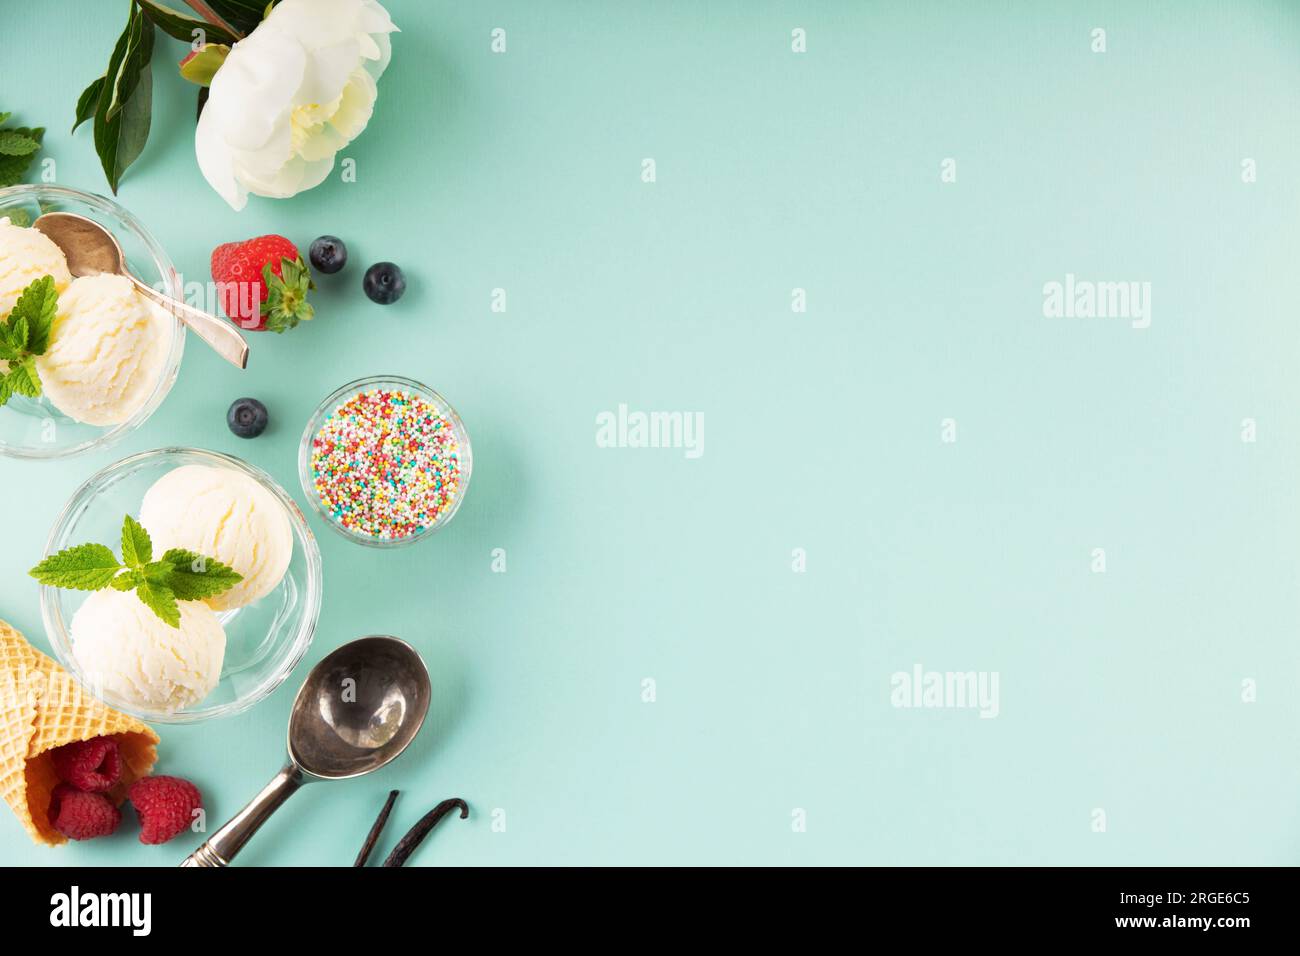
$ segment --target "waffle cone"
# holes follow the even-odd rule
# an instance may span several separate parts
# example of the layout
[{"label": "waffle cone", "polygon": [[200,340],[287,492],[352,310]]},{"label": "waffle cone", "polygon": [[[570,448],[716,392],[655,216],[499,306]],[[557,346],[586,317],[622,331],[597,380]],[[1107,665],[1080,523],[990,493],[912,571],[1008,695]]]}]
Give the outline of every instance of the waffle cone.
[{"label": "waffle cone", "polygon": [[18,631],[0,619],[0,793],[36,843],[50,845],[64,844],[68,839],[52,828],[47,814],[52,792],[58,781],[49,751],[68,743],[109,735],[118,741],[123,777],[108,796],[120,805],[130,784],[149,773],[156,759],[157,734],[137,719],[106,706],[87,692],[56,662],[33,648]]}]

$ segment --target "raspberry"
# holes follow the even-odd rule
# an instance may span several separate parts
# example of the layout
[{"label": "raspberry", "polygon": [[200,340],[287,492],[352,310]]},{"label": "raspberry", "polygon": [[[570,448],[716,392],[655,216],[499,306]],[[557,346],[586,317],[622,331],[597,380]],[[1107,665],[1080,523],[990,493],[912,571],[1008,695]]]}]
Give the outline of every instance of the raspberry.
[{"label": "raspberry", "polygon": [[116,829],[121,819],[121,812],[103,794],[82,792],[68,782],[57,785],[52,794],[48,816],[54,829],[73,840],[86,840],[110,834]]},{"label": "raspberry", "polygon": [[193,784],[180,778],[168,776],[154,776],[139,779],[129,788],[128,795],[139,816],[141,825],[140,842],[151,845],[165,843],[181,833],[191,825],[195,810],[201,808],[201,795]]},{"label": "raspberry", "polygon": [[108,737],[98,737],[65,745],[51,751],[53,766],[60,779],[83,791],[90,792],[105,792],[117,783],[121,774],[120,758],[117,741]]}]

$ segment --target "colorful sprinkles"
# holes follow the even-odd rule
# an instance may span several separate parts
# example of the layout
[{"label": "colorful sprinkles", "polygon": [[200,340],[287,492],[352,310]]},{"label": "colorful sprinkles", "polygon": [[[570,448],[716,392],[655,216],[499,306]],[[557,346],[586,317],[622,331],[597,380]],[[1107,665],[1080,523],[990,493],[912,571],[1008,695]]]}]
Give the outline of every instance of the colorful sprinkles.
[{"label": "colorful sprinkles", "polygon": [[326,513],[345,530],[377,541],[399,541],[419,534],[431,526],[455,503],[461,487],[460,452],[456,429],[433,402],[416,393],[396,389],[374,388],[357,393],[341,403],[324,419],[312,442],[311,463],[313,487]]}]

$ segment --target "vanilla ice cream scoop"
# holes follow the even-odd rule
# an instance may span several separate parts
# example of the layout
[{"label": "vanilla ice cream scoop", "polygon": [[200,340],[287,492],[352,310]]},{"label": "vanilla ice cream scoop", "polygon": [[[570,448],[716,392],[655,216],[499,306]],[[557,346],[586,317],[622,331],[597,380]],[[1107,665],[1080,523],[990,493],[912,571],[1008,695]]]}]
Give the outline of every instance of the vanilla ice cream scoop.
[{"label": "vanilla ice cream scoop", "polygon": [[73,655],[84,681],[144,710],[171,712],[199,703],[214,689],[220,677],[226,644],[224,629],[213,610],[201,602],[179,602],[180,628],[172,628],[143,603],[134,592],[124,592],[109,588],[92,593],[73,616],[70,628]]},{"label": "vanilla ice cream scoop", "polygon": [[0,318],[7,317],[25,287],[45,275],[53,276],[56,290],[61,294],[72,281],[64,254],[58,246],[38,230],[13,225],[9,218],[0,218]]},{"label": "vanilla ice cream scoop", "polygon": [[233,588],[206,600],[217,611],[245,606],[267,595],[281,582],[293,554],[293,533],[285,506],[269,491],[246,473],[234,469],[200,465],[184,465],[159,478],[146,493],[138,516],[152,538],[155,555],[171,548],[184,548],[229,565],[243,577]]},{"label": "vanilla ice cream scoop", "polygon": [[116,425],[129,419],[152,396],[167,362],[175,327],[172,318],[139,295],[128,278],[118,275],[103,274],[76,278],[59,297],[49,347],[35,359],[44,394],[55,407],[75,420],[98,426]]}]

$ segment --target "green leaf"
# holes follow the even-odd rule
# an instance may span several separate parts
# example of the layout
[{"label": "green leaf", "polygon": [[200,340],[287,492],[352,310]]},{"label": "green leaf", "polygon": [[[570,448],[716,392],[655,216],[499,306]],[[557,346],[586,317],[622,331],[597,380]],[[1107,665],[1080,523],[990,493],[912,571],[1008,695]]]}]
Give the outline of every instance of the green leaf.
[{"label": "green leaf", "polygon": [[106,77],[101,75],[89,85],[81,94],[77,103],[75,121],[71,131],[74,132],[85,121],[92,118],[96,109]]},{"label": "green leaf", "polygon": [[139,568],[152,561],[152,542],[146,529],[130,515],[125,515],[122,531],[122,563],[131,568]]},{"label": "green leaf", "polygon": [[10,156],[25,156],[35,152],[41,146],[38,141],[15,130],[2,130],[0,134],[0,154]]},{"label": "green leaf", "polygon": [[5,378],[6,383],[11,392],[32,398],[40,397],[42,388],[40,378],[35,366],[35,359],[29,356],[18,362],[10,362],[8,372]]},{"label": "green leaf", "polygon": [[241,36],[230,32],[220,25],[204,20],[195,18],[155,0],[135,0],[147,17],[156,27],[169,36],[191,44],[196,40],[195,31],[202,31],[200,35],[208,42],[230,44],[236,42]]},{"label": "green leaf", "polygon": [[7,112],[0,112],[0,126],[4,125],[12,114],[13,113]]},{"label": "green leaf", "polygon": [[43,584],[57,587],[81,590],[98,590],[109,585],[121,567],[111,549],[101,544],[83,544],[59,552],[46,558],[30,570],[29,574]]},{"label": "green leaf", "polygon": [[314,308],[307,300],[308,291],[312,287],[310,271],[300,257],[297,261],[281,258],[281,276],[276,276],[267,262],[262,269],[263,284],[267,290],[267,297],[260,305],[260,314],[265,317],[264,327],[268,330],[280,333],[297,326],[301,322],[314,318]]},{"label": "green leaf", "polygon": [[30,328],[25,316],[15,310],[10,316],[7,330],[10,343],[15,349],[20,348],[25,352],[30,338]]},{"label": "green leaf", "polygon": [[93,123],[95,147],[110,186],[115,194],[124,171],[140,156],[149,134],[152,100],[152,78],[150,64],[154,40],[154,26],[134,4],[127,26],[114,48],[96,106]]},{"label": "green leaf", "polygon": [[221,44],[206,44],[202,49],[182,62],[180,66],[180,73],[183,78],[200,86],[209,86],[218,69],[223,65],[230,50],[229,46]]},{"label": "green leaf", "polygon": [[[35,152],[23,155],[0,155],[0,187],[14,185],[21,180],[35,157]],[[29,128],[22,127],[11,130],[5,130],[5,133],[15,133],[40,143],[43,137],[44,128]]]},{"label": "green leaf", "polygon": [[151,58],[154,33],[152,24],[138,8],[133,7],[128,23],[128,41],[124,56],[116,72],[110,68],[107,75],[113,78],[106,116],[109,120],[117,116],[136,89],[140,78],[139,61],[142,45],[147,43],[149,47],[144,63],[148,63]]},{"label": "green leaf", "polygon": [[172,570],[167,582],[179,600],[200,600],[225,592],[242,580],[242,575],[221,562],[184,549],[171,549],[164,554],[162,561],[171,564]]},{"label": "green leaf", "polygon": [[[44,354],[48,346],[54,319],[57,312],[57,292],[52,275],[45,275],[35,280],[25,287],[15,304],[8,319],[11,332],[11,344],[17,348],[22,348],[34,355]],[[23,322],[21,336],[18,332],[19,319]]]},{"label": "green leaf", "polygon": [[266,4],[263,0],[186,0],[187,4],[203,17],[213,23],[210,14],[214,14],[227,24],[245,35],[252,32],[263,18]]},{"label": "green leaf", "polygon": [[125,592],[133,590],[139,586],[144,580],[144,572],[138,569],[130,569],[125,572],[116,576],[111,580],[110,584],[114,589]]},{"label": "green leaf", "polygon": [[146,574],[134,590],[140,600],[165,622],[174,628],[179,628],[180,616],[176,596],[170,588],[150,579]]}]

